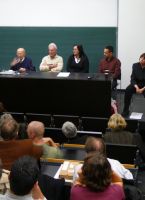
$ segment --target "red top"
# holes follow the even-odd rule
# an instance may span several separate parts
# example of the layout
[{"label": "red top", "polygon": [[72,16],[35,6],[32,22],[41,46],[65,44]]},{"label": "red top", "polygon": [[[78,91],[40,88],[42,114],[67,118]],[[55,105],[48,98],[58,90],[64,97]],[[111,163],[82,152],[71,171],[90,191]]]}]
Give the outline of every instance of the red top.
[{"label": "red top", "polygon": [[98,200],[96,199],[101,200],[124,200],[125,198],[124,192],[122,187],[118,185],[114,184],[111,185],[104,190],[106,191],[100,192],[94,192],[89,189],[90,188],[80,186],[78,185],[72,187],[71,192],[70,200]]},{"label": "red top", "polygon": [[102,59],[100,62],[99,66],[99,70],[102,74],[103,72],[104,74],[105,70],[109,70],[109,74],[110,72],[113,76],[113,78],[115,78],[119,79],[121,72],[121,62],[116,57],[112,57],[109,61],[107,58]]}]

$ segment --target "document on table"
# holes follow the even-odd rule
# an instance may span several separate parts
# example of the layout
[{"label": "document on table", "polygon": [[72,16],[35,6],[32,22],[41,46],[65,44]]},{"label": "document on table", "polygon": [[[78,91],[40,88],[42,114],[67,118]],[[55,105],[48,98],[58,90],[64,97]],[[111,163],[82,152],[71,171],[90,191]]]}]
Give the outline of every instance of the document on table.
[{"label": "document on table", "polygon": [[6,71],[1,71],[0,74],[3,75],[15,75],[15,71],[11,70],[4,70]]},{"label": "document on table", "polygon": [[59,77],[68,77],[70,74],[70,72],[61,72],[56,76]]},{"label": "document on table", "polygon": [[[55,179],[59,179],[59,175],[62,167],[63,166],[62,163],[58,170],[54,176]],[[74,182],[72,181],[74,180],[65,179],[65,182],[70,183]]]},{"label": "document on table", "polygon": [[130,119],[141,119],[143,115],[143,113],[132,112],[130,116]]}]

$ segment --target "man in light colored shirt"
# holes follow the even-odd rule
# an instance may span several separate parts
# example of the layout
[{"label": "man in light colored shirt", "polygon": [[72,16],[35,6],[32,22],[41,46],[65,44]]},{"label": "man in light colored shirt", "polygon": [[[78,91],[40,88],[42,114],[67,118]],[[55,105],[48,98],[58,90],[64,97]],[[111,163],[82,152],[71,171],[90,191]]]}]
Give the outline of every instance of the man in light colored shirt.
[{"label": "man in light colored shirt", "polygon": [[57,55],[57,47],[55,43],[50,43],[48,46],[48,51],[49,55],[48,55],[43,58],[39,68],[40,68],[40,71],[45,71],[56,72],[60,72],[62,70],[63,66],[63,58],[61,56]]},{"label": "man in light colored shirt", "polygon": [[[104,156],[106,153],[106,149],[104,141],[101,138],[89,137],[88,138],[85,145],[85,149],[87,154],[95,152],[99,152],[103,154]],[[117,160],[112,159],[108,158],[107,158],[110,164],[113,171],[120,177],[124,179],[133,179],[133,176],[131,172],[127,169]],[[77,174],[78,170],[82,167],[82,164],[81,164],[76,167],[74,175],[74,180],[77,176]]]}]

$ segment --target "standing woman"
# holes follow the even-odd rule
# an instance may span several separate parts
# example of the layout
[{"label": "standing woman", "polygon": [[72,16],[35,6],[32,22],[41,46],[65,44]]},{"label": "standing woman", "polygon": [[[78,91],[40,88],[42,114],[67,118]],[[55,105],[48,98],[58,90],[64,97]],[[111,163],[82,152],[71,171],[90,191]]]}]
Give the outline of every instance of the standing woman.
[{"label": "standing woman", "polygon": [[84,52],[83,47],[82,45],[75,45],[73,48],[73,53],[69,58],[67,62],[67,71],[69,72],[73,72],[88,73],[89,71],[89,61],[87,57]]}]

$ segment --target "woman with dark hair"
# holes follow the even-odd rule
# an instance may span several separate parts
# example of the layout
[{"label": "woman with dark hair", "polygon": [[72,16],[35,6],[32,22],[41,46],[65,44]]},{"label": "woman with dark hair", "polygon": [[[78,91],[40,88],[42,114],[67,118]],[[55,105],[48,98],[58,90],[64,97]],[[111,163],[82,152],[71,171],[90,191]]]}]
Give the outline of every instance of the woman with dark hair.
[{"label": "woman with dark hair", "polygon": [[99,153],[100,152],[96,152],[92,154],[90,154],[85,158],[84,163],[80,172],[79,173],[79,178],[74,185],[71,190],[71,195],[70,200],[89,200],[87,199],[96,200],[96,199],[103,200],[121,200],[125,199],[125,196],[123,190],[122,184],[122,180],[117,175],[112,172],[111,167],[106,157]]},{"label": "woman with dark hair", "polygon": [[73,48],[73,53],[69,58],[67,62],[67,71],[69,72],[73,72],[88,73],[89,71],[89,61],[87,57],[84,52],[83,47],[82,45],[75,45]]}]

